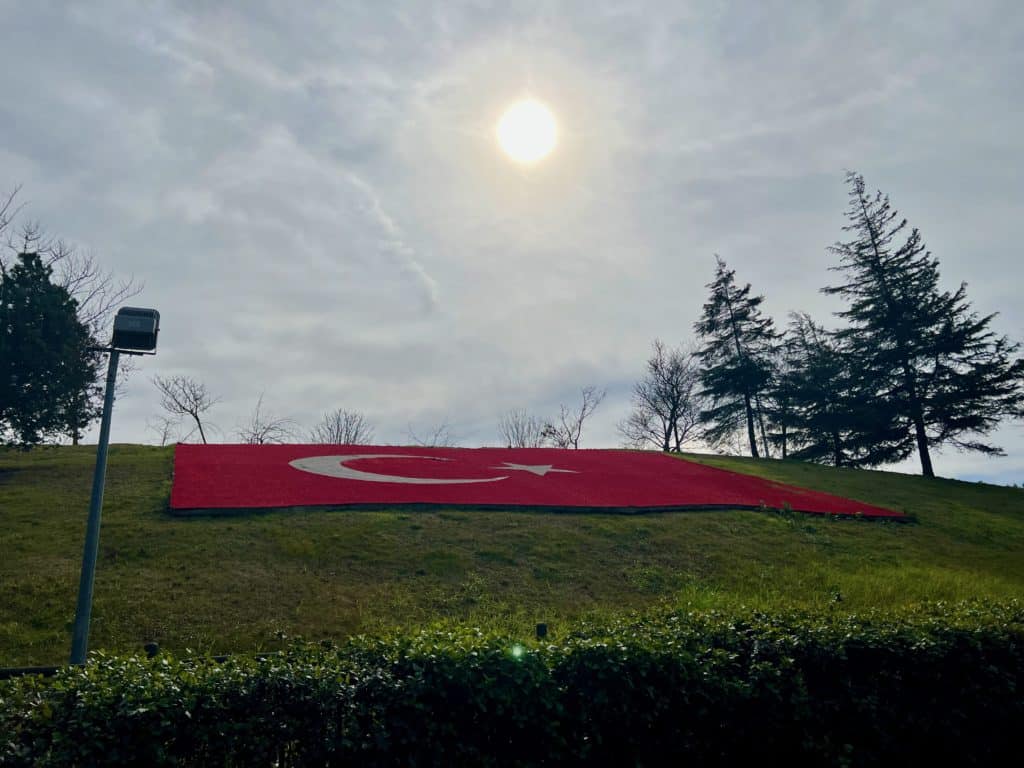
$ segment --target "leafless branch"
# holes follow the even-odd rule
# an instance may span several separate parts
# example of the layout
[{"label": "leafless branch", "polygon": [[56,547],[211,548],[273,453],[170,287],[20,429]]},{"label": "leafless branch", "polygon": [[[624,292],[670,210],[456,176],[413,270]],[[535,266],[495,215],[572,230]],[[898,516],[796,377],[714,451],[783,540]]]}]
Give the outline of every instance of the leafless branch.
[{"label": "leafless branch", "polygon": [[180,375],[165,378],[157,375],[151,379],[161,395],[161,406],[169,416],[188,417],[193,421],[198,432],[203,443],[208,443],[203,421],[207,411],[221,399],[209,393],[204,383],[190,377]]},{"label": "leafless branch", "polygon": [[639,447],[650,445],[665,451],[680,451],[684,443],[696,439],[700,430],[700,415],[703,405],[700,383],[699,366],[692,350],[666,348],[660,340],[654,340],[652,356],[647,360],[647,371],[643,379],[634,385],[632,397],[632,412],[617,426],[629,447]]},{"label": "leafless branch", "polygon": [[353,411],[349,411],[339,408],[324,415],[320,422],[309,433],[310,442],[320,444],[343,445],[364,445],[372,443],[374,434],[373,427],[368,423],[363,414]]},{"label": "leafless branch", "polygon": [[21,223],[18,228],[16,235],[13,231],[7,236],[6,248],[16,254],[21,253],[39,253],[47,266],[51,263],[48,257],[48,250],[52,244],[52,240],[46,236],[39,222],[29,220]]},{"label": "leafless branch", "polygon": [[408,436],[413,444],[425,447],[452,447],[456,445],[455,438],[452,436],[449,423],[446,419],[439,424],[431,431],[422,435],[417,434],[410,424],[407,428]]},{"label": "leafless branch", "polygon": [[[17,253],[39,253],[45,263],[54,269],[54,282],[67,290],[78,303],[78,317],[88,327],[95,338],[100,339],[108,332],[114,311],[127,300],[141,292],[143,286],[132,278],[116,278],[113,271],[103,269],[93,253],[80,251],[66,241],[48,235],[38,222],[29,220],[20,224],[17,235],[12,234],[7,237],[7,248]],[[5,197],[0,197],[0,235],[9,229],[23,206],[15,203],[21,187],[16,187]]]},{"label": "leafless branch", "polygon": [[140,293],[143,287],[132,278],[116,278],[112,270],[103,270],[93,253],[78,251],[59,239],[51,247],[54,257],[52,262],[57,276],[56,282],[64,287],[78,302],[78,318],[89,327],[95,337],[102,339],[109,332],[115,310],[129,299]]},{"label": "leafless branch", "polygon": [[542,434],[544,424],[541,419],[529,413],[524,409],[512,409],[503,416],[499,423],[499,430],[503,441],[509,448],[529,448],[541,446],[544,442]]},{"label": "leafless branch", "polygon": [[[66,241],[48,235],[37,221],[21,222],[16,235],[11,233],[6,239],[7,248],[16,253],[39,253],[44,262],[54,270],[54,283],[66,289],[78,303],[77,315],[97,344],[104,344],[109,337],[113,316],[117,308],[142,290],[142,285],[131,278],[116,278],[113,271],[103,269],[94,254],[80,251]],[[21,187],[17,187],[5,197],[0,199],[0,234],[10,228],[23,206],[15,203]],[[122,357],[119,364],[117,391],[123,393],[127,377],[136,369],[131,358]],[[98,386],[103,376],[102,366],[98,366],[94,397],[101,397],[102,388]],[[75,443],[78,438],[78,428],[72,428],[69,434]],[[4,261],[0,255],[0,266]]]},{"label": "leafless branch", "polygon": [[572,409],[565,405],[561,405],[558,421],[549,421],[542,427],[542,436],[545,441],[557,447],[578,449],[585,421],[590,417],[603,400],[606,394],[605,390],[592,386],[588,386],[581,389],[581,401],[579,409]]},{"label": "leafless branch", "polygon": [[161,415],[157,415],[147,420],[146,427],[147,431],[153,432],[159,440],[159,445],[164,446],[177,438],[179,427],[180,429],[180,418],[173,418],[169,416]]},{"label": "leafless branch", "polygon": [[[24,204],[16,204],[16,200],[21,188],[19,184],[13,188],[5,198],[0,198],[0,230],[0,237],[5,232],[15,219],[22,208]],[[0,258],[0,264],[3,264],[2,258]]]},{"label": "leafless branch", "polygon": [[246,423],[239,427],[236,433],[239,439],[244,443],[252,445],[279,444],[294,440],[296,424],[292,419],[269,416],[263,409],[264,393],[261,393],[254,409]]}]

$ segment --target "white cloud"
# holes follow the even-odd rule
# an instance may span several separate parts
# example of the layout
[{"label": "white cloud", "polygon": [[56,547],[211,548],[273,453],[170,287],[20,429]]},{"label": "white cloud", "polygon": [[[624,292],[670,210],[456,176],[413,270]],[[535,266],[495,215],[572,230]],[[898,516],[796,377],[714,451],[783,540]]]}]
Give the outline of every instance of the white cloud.
[{"label": "white cloud", "polygon": [[[1015,225],[1024,204],[1017,175],[1024,152],[1024,118],[1009,97],[1024,66],[1024,19],[1013,3],[795,4],[451,3],[407,6],[249,3],[232,8],[109,1],[81,8],[30,4],[7,19],[5,53],[20,66],[0,71],[0,167],[48,227],[96,250],[108,264],[147,283],[142,300],[160,308],[165,322],[160,355],[144,362],[120,404],[114,439],[142,439],[157,402],[146,376],[155,370],[193,372],[226,398],[216,419],[229,427],[242,419],[263,389],[276,410],[308,422],[330,407],[351,407],[372,414],[380,439],[404,440],[407,423],[422,427],[448,417],[466,442],[491,442],[499,414],[514,406],[551,414],[583,384],[607,385],[611,392],[593,424],[592,443],[610,445],[652,337],[672,342],[690,337],[718,251],[755,287],[780,324],[791,309],[807,309],[824,321],[836,305],[817,290],[829,281],[827,246],[841,236],[844,167],[858,168],[921,228],[951,284],[965,278],[979,312],[1001,311],[999,329],[1024,339],[1024,313],[1011,287],[1022,280]],[[527,92],[546,99],[563,130],[554,156],[530,173],[509,164],[496,149],[492,128],[503,105]],[[937,463],[940,474],[1013,474],[1024,451],[1022,429],[1009,425],[998,437],[1012,456],[987,462],[948,452]]]}]

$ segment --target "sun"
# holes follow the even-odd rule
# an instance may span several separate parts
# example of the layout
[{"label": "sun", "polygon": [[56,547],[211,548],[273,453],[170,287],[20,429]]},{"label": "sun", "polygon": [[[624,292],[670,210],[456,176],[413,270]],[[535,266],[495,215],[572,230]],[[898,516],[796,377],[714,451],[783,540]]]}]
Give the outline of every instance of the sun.
[{"label": "sun", "polygon": [[545,104],[534,99],[526,99],[510,105],[504,112],[498,122],[496,131],[498,142],[503,151],[514,161],[526,165],[532,165],[544,158],[554,149],[557,141],[557,124],[553,113]]}]

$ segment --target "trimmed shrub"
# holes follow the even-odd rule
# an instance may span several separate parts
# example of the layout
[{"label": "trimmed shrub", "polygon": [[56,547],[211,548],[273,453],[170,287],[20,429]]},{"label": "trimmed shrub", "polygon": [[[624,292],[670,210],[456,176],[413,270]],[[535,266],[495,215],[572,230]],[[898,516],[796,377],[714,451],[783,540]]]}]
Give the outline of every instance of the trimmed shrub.
[{"label": "trimmed shrub", "polygon": [[884,763],[986,765],[1010,762],[1024,726],[1024,607],[1010,604],[937,604],[895,615],[734,614],[680,611],[654,617],[633,617],[609,626],[579,625],[556,643],[525,643],[472,630],[350,640],[343,645],[303,644],[265,658],[113,657],[95,653],[85,667],[64,669],[53,678],[27,677],[0,682],[0,762],[10,765],[138,764],[157,765],[659,765],[663,764],[736,765],[787,763],[864,766]]}]

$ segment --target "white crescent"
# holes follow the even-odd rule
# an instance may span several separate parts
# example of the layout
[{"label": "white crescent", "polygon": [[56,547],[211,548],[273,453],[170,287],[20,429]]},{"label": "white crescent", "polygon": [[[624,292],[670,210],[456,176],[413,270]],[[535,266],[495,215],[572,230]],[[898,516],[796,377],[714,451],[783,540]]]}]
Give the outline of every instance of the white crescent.
[{"label": "white crescent", "polygon": [[508,479],[508,475],[504,476],[478,479],[430,478],[409,477],[398,475],[388,475],[362,471],[346,466],[346,462],[363,459],[375,459],[394,458],[417,459],[440,461],[451,461],[442,457],[389,454],[363,454],[361,455],[339,455],[317,456],[293,460],[288,464],[297,469],[316,474],[343,479],[385,483],[436,485],[478,483],[493,482]]}]

